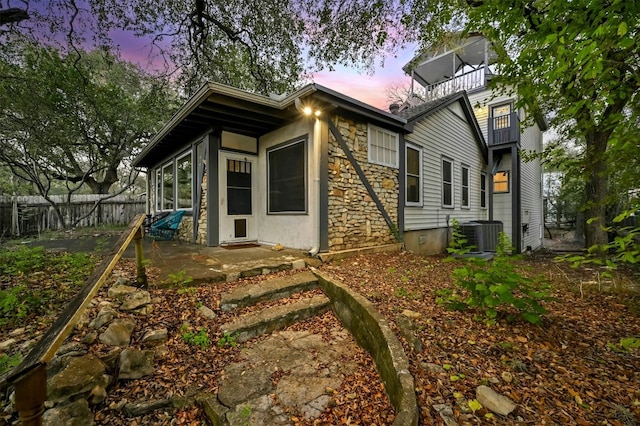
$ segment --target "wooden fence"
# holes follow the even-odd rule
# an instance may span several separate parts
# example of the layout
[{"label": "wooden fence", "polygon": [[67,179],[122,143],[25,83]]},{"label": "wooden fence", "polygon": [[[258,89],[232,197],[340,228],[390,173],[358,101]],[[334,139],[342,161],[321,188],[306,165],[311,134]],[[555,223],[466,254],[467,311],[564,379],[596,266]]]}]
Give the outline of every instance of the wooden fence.
[{"label": "wooden fence", "polygon": [[[63,229],[63,224],[59,221],[53,207],[41,196],[0,196],[0,238],[34,235],[46,231]],[[101,202],[93,212],[79,222],[77,226],[86,227],[102,225],[127,225],[137,214],[145,212],[145,197],[133,195],[120,195]],[[87,215],[103,195],[89,194],[87,195],[72,195],[70,207],[66,202],[66,196],[51,196],[52,200],[58,205],[63,215],[70,218],[70,223],[73,223],[80,218]]]}]

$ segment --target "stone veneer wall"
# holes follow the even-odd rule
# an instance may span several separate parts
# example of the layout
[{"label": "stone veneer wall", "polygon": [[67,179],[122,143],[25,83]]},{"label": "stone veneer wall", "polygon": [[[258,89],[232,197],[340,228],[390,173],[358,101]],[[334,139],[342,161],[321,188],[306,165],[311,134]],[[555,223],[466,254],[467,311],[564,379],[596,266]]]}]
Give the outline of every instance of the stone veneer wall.
[{"label": "stone veneer wall", "polygon": [[[207,201],[206,192],[207,176],[205,172],[201,186],[202,192],[200,203],[200,211],[198,221],[198,231],[196,241],[197,244],[207,244]],[[176,235],[176,239],[182,241],[192,242],[193,236],[193,229],[194,223],[192,215],[185,215],[181,221],[180,226]]]},{"label": "stone veneer wall", "polygon": [[[329,132],[328,162],[329,174],[328,184],[329,196],[328,216],[329,222],[329,251],[335,251],[368,247],[396,242],[395,238],[366,188],[331,132]],[[393,222],[397,225],[398,197],[398,169],[369,163],[368,156],[367,124],[353,121],[337,116],[333,121],[364,173]]]}]

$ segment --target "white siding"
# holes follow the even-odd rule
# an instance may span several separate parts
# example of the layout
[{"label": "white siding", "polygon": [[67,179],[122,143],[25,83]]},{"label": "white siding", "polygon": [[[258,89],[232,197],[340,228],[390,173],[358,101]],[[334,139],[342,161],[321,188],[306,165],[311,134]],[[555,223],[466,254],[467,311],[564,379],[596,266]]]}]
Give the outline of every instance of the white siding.
[{"label": "white siding", "polygon": [[[543,226],[543,214],[542,179],[542,166],[539,158],[529,162],[522,162],[521,167],[521,191],[522,223],[525,224],[525,212],[529,212],[528,214],[529,222],[527,231],[523,233],[522,246],[522,251],[529,247],[534,250],[538,248],[542,245]],[[521,136],[521,146],[523,151],[533,151],[540,152],[542,149],[542,134],[537,125],[526,129]]]},{"label": "white siding", "polygon": [[[470,126],[461,120],[464,116],[461,109],[458,110],[460,115],[454,113],[456,107],[448,107],[441,110],[415,124],[413,132],[405,137],[406,141],[422,147],[422,193],[423,207],[405,207],[405,230],[433,229],[447,226],[447,217],[462,222],[487,219],[487,209],[480,208],[480,173],[486,169],[481,151],[474,137]],[[453,192],[454,208],[442,208],[442,191],[441,168],[442,155],[453,160]],[[470,208],[461,208],[461,167],[462,163],[469,167]]]}]

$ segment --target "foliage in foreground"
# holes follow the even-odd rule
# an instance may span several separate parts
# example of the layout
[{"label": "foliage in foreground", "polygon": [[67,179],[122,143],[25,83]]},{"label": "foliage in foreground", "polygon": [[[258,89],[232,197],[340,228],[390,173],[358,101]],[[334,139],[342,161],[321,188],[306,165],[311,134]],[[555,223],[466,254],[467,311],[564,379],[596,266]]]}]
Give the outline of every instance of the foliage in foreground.
[{"label": "foliage in foreground", "polygon": [[14,324],[33,313],[42,314],[52,302],[65,300],[74,295],[77,289],[91,273],[95,264],[94,260],[90,255],[79,253],[64,253],[60,254],[47,252],[41,247],[30,247],[22,246],[17,249],[0,251],[0,326],[10,325]]},{"label": "foliage in foreground", "polygon": [[[539,302],[549,299],[548,286],[541,278],[532,279],[523,275],[516,270],[514,262],[518,257],[507,254],[511,251],[509,240],[504,233],[500,233],[496,255],[492,261],[476,257],[464,257],[470,250],[457,222],[454,221],[454,245],[447,250],[451,254],[460,256],[464,266],[456,268],[453,272],[454,284],[464,292],[460,293],[445,290],[441,291],[438,302],[446,304],[449,308],[457,310],[464,310],[468,308],[478,308],[482,310],[486,318],[492,321],[497,319],[503,308],[510,306],[517,310],[517,316],[535,325],[541,321],[541,316],[547,311]],[[514,315],[507,313],[507,319],[513,319]],[[449,260],[455,259],[451,256]]]},{"label": "foliage in foreground", "polygon": [[626,226],[619,226],[637,210],[632,210],[626,210],[613,219],[614,225],[606,228],[607,232],[614,233],[615,237],[607,244],[600,244],[593,245],[583,254],[569,254],[556,257],[556,260],[562,262],[569,262],[573,268],[576,268],[588,265],[593,265],[603,267],[606,269],[602,276],[611,276],[610,271],[617,269],[621,265],[636,265],[640,264],[640,227]]}]

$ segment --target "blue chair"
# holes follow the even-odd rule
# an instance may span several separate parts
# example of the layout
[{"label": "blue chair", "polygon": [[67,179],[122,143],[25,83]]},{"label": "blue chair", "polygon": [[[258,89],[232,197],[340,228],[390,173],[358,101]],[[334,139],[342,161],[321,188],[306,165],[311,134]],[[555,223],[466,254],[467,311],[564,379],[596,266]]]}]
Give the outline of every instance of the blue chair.
[{"label": "blue chair", "polygon": [[185,212],[184,210],[178,210],[165,215],[157,220],[152,220],[149,233],[150,238],[161,241],[169,241],[173,239],[183,217]]}]

